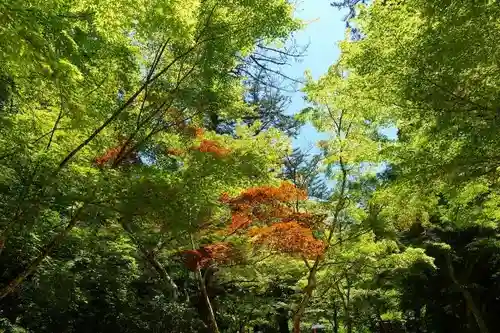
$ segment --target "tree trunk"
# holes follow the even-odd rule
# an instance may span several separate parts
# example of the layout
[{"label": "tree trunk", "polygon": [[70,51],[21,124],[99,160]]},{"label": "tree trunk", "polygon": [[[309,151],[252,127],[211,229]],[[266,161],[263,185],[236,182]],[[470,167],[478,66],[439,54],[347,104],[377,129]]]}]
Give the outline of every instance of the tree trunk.
[{"label": "tree trunk", "polygon": [[293,317],[293,333],[300,333],[300,326],[302,317],[316,287],[316,277],[317,269],[319,262],[318,258],[314,264],[312,268],[310,269],[308,279],[308,283],[304,290],[304,294],[302,299],[297,308]]},{"label": "tree trunk", "polygon": [[43,261],[47,258],[54,248],[58,246],[59,244],[74,227],[78,221],[78,217],[82,209],[81,207],[74,215],[69,222],[65,229],[61,231],[44,247],[39,255],[20,273],[13,279],[9,281],[7,285],[0,290],[0,300],[4,298],[10,294],[17,289],[17,287],[23,283],[25,279],[35,272]]},{"label": "tree trunk", "polygon": [[[308,283],[304,291],[303,297],[297,308],[293,317],[293,333],[300,333],[300,326],[302,317],[316,287],[316,275],[321,258],[322,257],[318,256],[309,271]],[[331,243],[334,233],[339,221],[340,214],[344,207],[346,200],[345,194],[348,183],[347,175],[348,177],[348,171],[344,163],[342,155],[342,151],[340,151],[339,160],[339,164],[342,174],[340,188],[339,198],[336,204],[330,228],[330,233],[326,242],[325,253],[326,253],[332,244]],[[336,124],[338,137],[342,137],[342,122],[343,112]],[[342,245],[341,238],[339,244]],[[345,138],[348,136],[345,133]]]},{"label": "tree trunk", "polygon": [[352,333],[352,321],[349,315],[346,315],[346,319],[345,317],[346,323],[345,327],[346,329],[346,333]]},{"label": "tree trunk", "polygon": [[281,307],[278,311],[277,317],[276,319],[279,333],[290,333],[288,325],[288,314],[286,309],[282,308]]},{"label": "tree trunk", "polygon": [[338,317],[338,313],[337,306],[334,306],[333,311],[333,324],[332,322],[333,329],[333,333],[339,333]]},{"label": "tree trunk", "polygon": [[129,224],[122,219],[120,219],[120,223],[125,231],[127,232],[130,238],[136,245],[149,264],[153,267],[160,277],[163,282],[171,289],[173,299],[177,300],[179,295],[179,291],[176,284],[167,272],[163,266],[156,258],[152,251],[147,250],[136,238]]},{"label": "tree trunk", "polygon": [[219,333],[219,331],[214,312],[211,303],[210,299],[208,295],[204,279],[199,268],[197,268],[196,272],[197,278],[199,282],[201,291],[207,307],[212,328],[213,333]]},{"label": "tree trunk", "polygon": [[351,283],[347,274],[345,275],[346,283],[346,287],[345,306],[344,310],[345,314],[345,320],[344,318],[345,323],[346,333],[352,333],[352,319],[350,311],[350,299]]},{"label": "tree trunk", "polygon": [[[201,292],[207,307],[212,328],[213,333],[219,333],[219,331],[216,319],[207,290],[204,276],[203,276],[199,267],[197,267],[196,270],[196,276],[200,285]],[[193,237],[194,236],[190,235],[191,245],[192,245],[192,249],[195,250],[196,248]]]},{"label": "tree trunk", "polygon": [[453,264],[451,258],[451,254],[447,253],[446,256],[447,265],[448,267],[448,271],[453,282],[462,294],[466,302],[467,307],[472,313],[475,319],[477,325],[479,329],[480,333],[490,333],[479,309],[475,303],[471,293],[468,289],[459,282],[455,275]]}]

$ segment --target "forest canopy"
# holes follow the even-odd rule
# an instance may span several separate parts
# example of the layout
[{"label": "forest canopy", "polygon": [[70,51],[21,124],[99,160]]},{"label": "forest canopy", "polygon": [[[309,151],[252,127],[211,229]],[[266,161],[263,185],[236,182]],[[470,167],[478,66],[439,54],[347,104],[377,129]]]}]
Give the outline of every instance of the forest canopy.
[{"label": "forest canopy", "polygon": [[[340,55],[321,77],[292,78],[285,69],[307,56],[307,48],[297,44],[294,35],[308,26],[295,15],[297,4],[282,0],[112,0],[0,0],[0,332],[111,332],[414,333],[493,333],[499,324],[500,221],[500,135],[497,124],[500,113],[500,5],[495,1],[335,1],[330,9],[346,11],[345,39],[339,43]],[[309,152],[297,148],[292,139],[301,140],[301,126],[307,123],[326,136]],[[304,94],[306,106],[294,115],[290,110],[290,96]]]}]

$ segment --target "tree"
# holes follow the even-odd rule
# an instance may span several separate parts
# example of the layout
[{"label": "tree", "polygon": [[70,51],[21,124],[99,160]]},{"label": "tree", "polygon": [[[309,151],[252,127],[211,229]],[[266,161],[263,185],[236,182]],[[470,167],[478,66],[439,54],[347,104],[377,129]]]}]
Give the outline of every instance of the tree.
[{"label": "tree", "polygon": [[[287,113],[287,108],[290,104],[290,97],[285,94],[297,92],[296,86],[303,81],[285,75],[285,69],[303,58],[306,47],[300,48],[295,41],[287,39],[280,42],[286,46],[280,48],[272,44],[266,44],[263,40],[258,42],[252,54],[238,57],[241,61],[232,73],[238,77],[242,77],[246,90],[244,99],[250,112],[242,117],[242,121],[249,126],[259,123],[255,130],[256,134],[271,128],[277,128],[289,136],[296,136],[302,123],[293,116]],[[237,122],[233,119],[227,119],[218,114],[211,112],[207,120],[207,127],[213,129],[219,133],[234,134],[234,129]]]},{"label": "tree", "polygon": [[282,177],[291,181],[298,187],[306,191],[309,198],[324,200],[328,199],[330,197],[331,193],[326,180],[321,170],[323,158],[321,154],[311,156],[297,148],[295,148],[290,155],[285,157]]},{"label": "tree", "polygon": [[[488,57],[483,55],[496,52],[497,41],[485,31],[481,30],[480,47],[473,47],[472,35],[476,36],[476,30],[472,27],[492,25],[495,20],[488,16],[498,8],[494,3],[485,3],[466,8],[457,3],[450,3],[440,8],[440,4],[433,2],[418,2],[389,7],[379,2],[362,10],[358,20],[360,28],[368,36],[357,42],[346,41],[343,45],[344,52],[338,64],[341,70],[349,73],[348,78],[341,84],[348,86],[343,96],[357,101],[360,106],[356,109],[366,115],[373,127],[398,126],[398,140],[384,151],[383,159],[391,163],[400,170],[398,191],[405,187],[422,198],[426,196],[427,205],[433,205],[438,192],[452,201],[459,194],[475,196],[483,194],[492,200],[495,195],[485,188],[496,188],[492,176],[495,172],[495,139],[490,137],[497,137],[494,130],[495,98],[488,88],[489,82],[497,79],[488,69],[492,66]],[[489,217],[477,217],[484,221]],[[448,45],[446,52],[442,45]]]},{"label": "tree", "polygon": [[[355,22],[362,37],[358,39],[348,39],[341,44],[342,54],[339,61],[331,68],[329,76],[333,84],[329,89],[332,99],[364,119],[367,130],[376,144],[371,150],[379,153],[377,159],[389,166],[395,177],[375,192],[371,203],[381,206],[380,217],[388,222],[395,235],[415,224],[422,224],[427,228],[440,221],[457,232],[477,225],[496,228],[496,143],[495,120],[496,94],[491,91],[489,84],[497,79],[490,56],[498,51],[498,41],[490,33],[498,20],[490,15],[499,9],[492,1],[468,6],[453,1],[445,3],[432,1],[400,2],[377,1],[367,6],[360,6]],[[445,260],[439,264],[447,271],[447,285],[459,291],[478,332],[487,332],[489,328],[472,294],[455,273],[454,248],[443,245],[448,250],[436,257]],[[389,127],[398,129],[397,140],[385,138],[379,132]],[[478,26],[487,28],[478,32]]]},{"label": "tree", "polygon": [[[492,332],[498,305],[498,136],[496,125],[498,109],[498,5],[490,0],[468,6],[458,1],[350,1],[333,4],[349,6],[348,29],[339,60],[317,81],[308,76],[303,89],[309,106],[297,115],[288,114],[285,92],[304,82],[284,75],[283,69],[304,54],[289,38],[303,24],[292,17],[293,6],[286,0],[217,1],[213,0],[23,1],[0,1],[0,252],[0,330],[10,332],[237,332],[256,331],[288,333],[309,330],[311,323],[322,323],[336,333]],[[306,120],[330,137],[317,143],[319,154],[290,149],[290,139]]]},{"label": "tree", "polygon": [[[0,159],[1,176],[0,215],[0,244],[2,316],[36,331],[85,330],[86,324],[100,316],[87,310],[86,304],[94,302],[117,309],[117,313],[101,312],[117,320],[97,320],[104,324],[95,330],[120,330],[128,321],[121,316],[130,313],[130,322],[137,321],[131,330],[144,331],[148,320],[169,323],[181,320],[183,311],[193,318],[193,328],[203,326],[191,304],[168,305],[171,300],[180,300],[192,285],[180,286],[177,280],[185,274],[170,257],[188,244],[188,235],[197,231],[206,220],[218,214],[218,198],[223,191],[270,181],[277,177],[268,170],[278,169],[288,144],[286,138],[273,128],[254,136],[250,128],[235,126],[238,138],[200,131],[206,116],[213,111],[228,119],[238,119],[250,112],[244,102],[245,86],[240,78],[231,74],[240,61],[237,55],[247,55],[263,40],[284,39],[300,25],[291,15],[291,7],[286,1],[238,3],[202,2],[123,1],[113,2],[75,1],[8,1],[0,4],[3,19],[0,58],[2,65]],[[118,239],[99,249],[103,259],[109,251],[114,259],[97,261],[91,271],[69,269],[83,257],[92,258],[92,242],[105,243],[106,237],[90,237],[102,233]],[[60,293],[75,289],[85,295],[70,304],[55,302],[57,283],[48,283],[51,278],[66,283]],[[144,298],[138,296],[134,284],[152,284],[150,295]],[[40,316],[31,321],[26,306],[37,303]],[[66,304],[72,311],[65,312],[65,320],[55,320],[55,316]],[[162,299],[154,306],[147,302],[148,297]],[[113,262],[121,262],[120,271],[113,270]],[[135,311],[141,307],[146,309],[143,316]],[[36,287],[41,278],[45,282],[42,288]],[[265,148],[277,143],[275,151]],[[76,285],[68,283],[76,275]],[[99,278],[91,275],[99,271]]]}]

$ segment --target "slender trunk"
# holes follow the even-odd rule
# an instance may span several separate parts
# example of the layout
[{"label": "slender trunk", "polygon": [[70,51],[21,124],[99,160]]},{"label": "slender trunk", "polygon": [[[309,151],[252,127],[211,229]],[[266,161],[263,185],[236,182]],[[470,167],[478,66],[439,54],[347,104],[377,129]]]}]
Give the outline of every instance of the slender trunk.
[{"label": "slender trunk", "polygon": [[39,255],[20,273],[13,279],[9,281],[7,285],[0,290],[0,300],[4,298],[10,294],[17,289],[17,287],[23,283],[25,279],[35,272],[43,261],[47,258],[54,248],[56,248],[59,244],[67,235],[74,227],[77,223],[79,215],[82,209],[81,207],[74,215],[71,219],[66,227],[61,231],[44,247]]},{"label": "slender trunk", "polygon": [[[208,310],[213,333],[219,333],[219,331],[217,323],[213,309],[207,290],[205,282],[205,277],[201,274],[201,270],[198,266],[196,269],[196,276],[200,285],[201,292],[205,302]],[[193,250],[196,249],[193,237],[191,234],[190,237],[191,243]]]},{"label": "slender trunk", "polygon": [[319,262],[319,259],[317,259],[314,264],[312,268],[310,269],[308,279],[308,283],[304,290],[304,294],[301,301],[298,306],[296,311],[293,317],[293,333],[300,333],[300,329],[301,321],[302,317],[316,287],[316,275]]},{"label": "slender trunk", "polygon": [[475,303],[471,294],[466,288],[462,286],[463,287],[459,287],[461,292],[462,292],[463,296],[466,301],[467,306],[471,311],[472,312],[479,329],[481,333],[489,333],[489,331],[485,322],[480,312]]},{"label": "slender trunk", "polygon": [[[349,302],[350,293],[349,288],[349,283],[347,274],[344,274],[343,277],[339,278],[340,279],[334,283],[335,287],[339,296],[343,310],[343,325],[345,329],[344,330],[346,333],[349,329],[350,323]],[[346,293],[345,296],[339,284],[341,279],[343,279],[345,278],[347,282],[346,289]]]},{"label": "slender trunk", "polygon": [[210,299],[208,295],[204,279],[199,268],[196,271],[197,278],[199,282],[201,291],[206,304],[208,310],[212,328],[213,333],[219,333],[219,331],[214,312],[211,303]]},{"label": "slender trunk", "polygon": [[64,103],[63,99],[62,90],[59,84],[58,83],[60,94],[59,92],[60,98],[60,110],[58,114],[58,116],[51,131],[48,143],[46,147],[46,150],[49,150],[55,133],[60,122],[62,118],[64,110]]},{"label": "slender trunk", "polygon": [[[309,270],[308,283],[304,291],[303,297],[297,308],[293,317],[293,333],[300,333],[300,326],[302,317],[316,287],[316,275],[321,258],[320,256],[317,256],[311,269]],[[347,171],[341,157],[340,158],[340,164],[342,172],[342,179],[340,192],[340,196],[335,209],[333,220],[328,238],[326,244],[325,253],[330,248],[335,228],[338,223],[340,214],[344,207],[345,199],[345,193],[347,185]]]},{"label": "slender trunk", "polygon": [[334,306],[333,311],[334,311],[333,314],[333,333],[339,333],[338,317],[338,313],[337,306]]},{"label": "slender trunk", "polygon": [[289,333],[288,320],[289,320],[287,310],[283,308],[279,308],[281,309],[278,309],[277,320],[277,324],[279,333]]},{"label": "slender trunk", "polygon": [[345,309],[344,307],[345,317],[345,323],[346,333],[352,333],[352,319],[350,311],[350,299],[351,283],[347,274],[345,274],[346,284]]},{"label": "slender trunk", "polygon": [[156,271],[163,281],[168,285],[171,290],[172,294],[172,299],[177,300],[179,296],[179,291],[177,286],[173,280],[167,272],[163,266],[154,256],[155,255],[150,252],[148,253],[143,253],[146,259]]},{"label": "slender trunk", "polygon": [[163,282],[171,289],[173,299],[177,300],[179,295],[179,291],[177,286],[173,280],[167,272],[163,266],[156,258],[152,251],[147,250],[136,238],[129,224],[122,219],[121,218],[120,223],[124,229],[128,234],[130,238],[136,245],[144,257],[147,261],[155,270],[158,274]]},{"label": "slender trunk", "polygon": [[479,309],[475,303],[471,293],[466,287],[459,282],[455,275],[453,264],[451,259],[451,255],[448,253],[446,256],[447,265],[449,274],[453,282],[462,294],[465,300],[467,307],[472,313],[475,319],[477,325],[479,329],[480,333],[490,333]]},{"label": "slender trunk", "polygon": [[348,333],[352,333],[352,321],[349,314],[347,314],[345,320],[346,321],[345,328],[345,332]]},{"label": "slender trunk", "polygon": [[144,253],[144,255],[153,268],[155,269],[163,281],[170,287],[172,294],[172,298],[177,301],[179,293],[177,285],[175,283],[163,266],[154,256],[151,252],[148,253]]},{"label": "slender trunk", "polygon": [[[329,234],[326,242],[325,253],[330,249],[335,229],[339,223],[340,214],[345,207],[346,199],[346,194],[348,182],[348,171],[342,155],[342,149],[339,155],[339,165],[341,172],[341,178],[339,195],[338,200],[335,206],[333,217],[329,230]],[[302,299],[297,308],[293,317],[293,333],[300,333],[300,326],[302,317],[316,287],[316,276],[319,264],[323,257],[318,256],[309,272],[308,283],[304,291]],[[343,120],[344,112],[342,111],[338,120],[333,119],[336,118],[330,113],[335,124],[337,134],[339,138],[344,137],[344,141],[347,137],[351,126],[349,123],[347,130],[343,131]]]}]

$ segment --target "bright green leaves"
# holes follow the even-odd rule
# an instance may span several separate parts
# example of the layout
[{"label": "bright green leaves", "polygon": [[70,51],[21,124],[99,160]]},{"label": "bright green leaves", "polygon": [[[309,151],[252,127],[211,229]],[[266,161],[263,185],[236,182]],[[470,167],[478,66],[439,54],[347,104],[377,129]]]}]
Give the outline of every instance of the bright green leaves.
[{"label": "bright green leaves", "polygon": [[[283,43],[301,24],[292,17],[292,5],[286,0],[215,1],[105,0],[0,1],[0,177],[0,261],[4,270],[0,294],[22,311],[12,316],[4,311],[2,315],[14,318],[31,331],[110,331],[127,329],[131,332],[162,331],[182,332],[203,330],[204,311],[198,288],[179,258],[179,251],[214,240],[222,241],[229,213],[220,200],[221,193],[238,193],[247,187],[278,183],[283,158],[290,150],[290,140],[278,130],[280,119],[266,126],[258,122],[237,124],[248,115],[263,118],[246,99],[248,85],[240,70],[246,57],[259,45]],[[279,271],[275,260],[263,258],[262,262],[241,269],[226,267],[219,274],[202,272],[214,281],[249,276],[259,278],[257,290],[266,292],[276,276],[285,272],[292,281],[297,278],[298,268],[282,261]],[[231,240],[242,250],[249,250],[247,241],[234,235]],[[230,124],[233,135],[220,135],[220,123]],[[234,301],[239,314],[252,316],[251,309],[243,309]],[[237,329],[239,321],[220,315]],[[270,304],[261,313],[274,313],[276,308]],[[206,287],[213,298],[213,285],[207,282]],[[229,314],[229,306],[216,313]]]},{"label": "bright green leaves", "polygon": [[56,79],[58,79],[62,77],[65,77],[68,81],[72,82],[77,83],[83,80],[83,76],[79,69],[74,65],[72,63],[65,59],[60,59],[57,64],[57,65],[56,69],[58,74],[57,75]]},{"label": "bright green leaves", "polygon": [[[328,158],[327,163],[337,163],[341,157],[344,163],[353,164],[377,162],[379,152],[383,147],[382,143],[376,141],[377,136],[377,129],[371,104],[366,105],[360,102],[352,90],[350,83],[351,74],[346,72],[340,67],[332,66],[327,74],[316,82],[309,81],[305,89],[307,95],[313,106],[303,112],[303,116],[311,121],[320,130],[331,134],[331,140],[320,143],[321,147],[327,152]],[[354,77],[354,84],[358,84]],[[350,77],[346,81],[346,75]]]},{"label": "bright green leaves", "polygon": [[[340,44],[342,52],[338,63],[332,67],[328,76],[330,87],[324,94],[308,93],[319,100],[325,99],[339,110],[346,110],[366,121],[367,130],[350,136],[358,142],[367,159],[373,161],[384,161],[397,169],[398,182],[377,194],[375,200],[391,202],[382,212],[406,225],[416,219],[423,222],[439,210],[445,220],[460,224],[487,221],[480,208],[471,208],[472,202],[478,203],[477,196],[481,197],[479,206],[487,202],[488,193],[497,187],[497,175],[498,135],[495,125],[498,94],[491,89],[500,81],[493,58],[500,52],[498,34],[492,33],[498,30],[498,6],[485,2],[470,7],[457,2],[415,1],[388,5],[384,1],[361,7],[355,23],[361,31],[362,38],[358,40],[346,40]],[[388,142],[369,133],[386,126],[398,126],[398,142]],[[334,146],[354,156],[358,156],[355,142],[350,148],[344,148],[339,140],[335,139],[327,146]],[[315,117],[321,129],[327,129],[325,111]],[[448,206],[437,205],[437,194],[447,197]],[[326,84],[318,83],[316,88]]]},{"label": "bright green leaves", "polygon": [[[358,42],[346,42],[341,60],[348,69],[363,76],[369,84],[370,90],[378,92],[381,104],[398,106],[390,110],[390,116],[401,128],[403,135],[412,133],[412,137],[419,138],[424,135],[431,141],[436,141],[438,151],[421,152],[429,157],[446,154],[447,158],[442,165],[448,168],[470,155],[478,131],[490,138],[491,107],[497,104],[490,99],[495,98],[489,86],[498,79],[491,69],[491,55],[496,53],[498,43],[489,32],[489,28],[483,29],[485,25],[495,30],[495,20],[490,16],[496,9],[484,4],[467,8],[456,2],[442,6],[432,2],[415,2],[411,4],[399,5],[393,8],[376,4],[363,10],[359,22],[367,37]],[[461,145],[454,144],[446,145],[450,141],[462,141]],[[475,133],[470,132],[469,128],[475,128]],[[426,144],[415,142],[420,147]],[[437,159],[432,163],[439,163]]]}]

